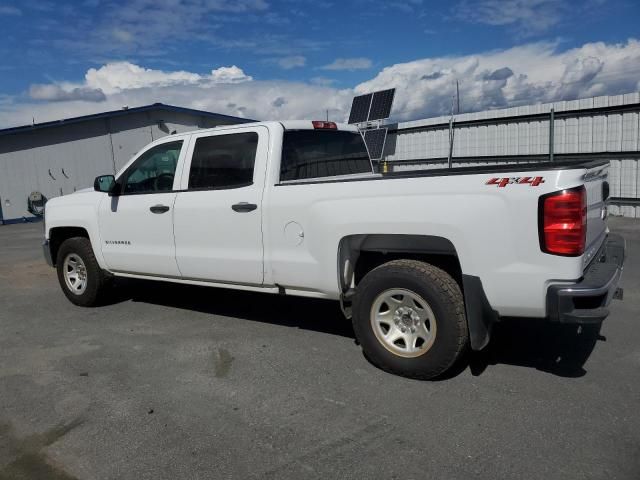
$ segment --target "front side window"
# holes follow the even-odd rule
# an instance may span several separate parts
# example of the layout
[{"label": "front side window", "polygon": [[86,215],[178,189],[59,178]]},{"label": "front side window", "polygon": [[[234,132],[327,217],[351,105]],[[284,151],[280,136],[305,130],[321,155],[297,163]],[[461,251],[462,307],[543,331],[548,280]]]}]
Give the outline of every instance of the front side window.
[{"label": "front side window", "polygon": [[220,189],[237,188],[250,185],[253,180],[253,174],[258,141],[258,134],[254,132],[247,132],[212,136],[198,138],[195,144],[189,177],[188,189]]},{"label": "front side window", "polygon": [[356,132],[324,130],[291,130],[284,133],[280,178],[281,181],[328,177],[372,172],[372,168],[364,142],[360,134]]},{"label": "front side window", "polygon": [[125,176],[123,190],[125,194],[130,193],[153,193],[167,191],[171,191],[173,187],[175,173],[183,141],[176,141],[155,146],[141,155],[129,169]]}]

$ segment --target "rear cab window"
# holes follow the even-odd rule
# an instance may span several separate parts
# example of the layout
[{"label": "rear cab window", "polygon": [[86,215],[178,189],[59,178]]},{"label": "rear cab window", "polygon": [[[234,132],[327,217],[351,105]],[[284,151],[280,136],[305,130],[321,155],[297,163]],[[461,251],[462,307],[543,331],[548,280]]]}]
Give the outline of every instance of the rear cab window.
[{"label": "rear cab window", "polygon": [[330,130],[286,130],[284,133],[281,166],[280,171],[280,181],[284,182],[291,181],[372,173],[373,169],[363,139],[358,132]]}]

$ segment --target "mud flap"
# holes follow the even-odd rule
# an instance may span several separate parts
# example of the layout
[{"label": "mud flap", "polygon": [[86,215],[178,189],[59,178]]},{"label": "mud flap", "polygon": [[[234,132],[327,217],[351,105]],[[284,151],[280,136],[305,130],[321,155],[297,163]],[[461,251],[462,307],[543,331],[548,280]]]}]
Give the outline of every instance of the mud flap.
[{"label": "mud flap", "polygon": [[470,343],[471,349],[475,351],[483,349],[489,342],[493,323],[499,320],[498,314],[491,307],[485,294],[480,278],[475,276],[462,274],[464,300],[470,339]]}]

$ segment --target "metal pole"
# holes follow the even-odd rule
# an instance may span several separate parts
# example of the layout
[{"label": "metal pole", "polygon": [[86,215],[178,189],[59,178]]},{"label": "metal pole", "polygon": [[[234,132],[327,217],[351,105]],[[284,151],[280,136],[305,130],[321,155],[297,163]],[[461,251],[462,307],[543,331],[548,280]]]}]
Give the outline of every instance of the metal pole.
[{"label": "metal pole", "polygon": [[449,141],[448,164],[448,168],[451,169],[452,167],[452,157],[453,152],[454,132],[453,128],[454,118],[454,109],[456,98],[458,103],[458,111],[459,109],[459,96],[458,85],[458,81],[456,78],[456,96],[454,97],[452,96],[451,110],[451,114],[449,124]]},{"label": "metal pole", "polygon": [[110,148],[112,159],[112,161],[114,176],[117,172],[115,157],[115,152],[113,144],[112,133],[112,128],[111,121],[108,117],[105,120],[107,130],[107,134],[109,139]]},{"label": "metal pole", "polygon": [[550,111],[549,135],[549,161],[552,162],[554,161],[554,131],[555,123],[554,110],[552,107]]},{"label": "metal pole", "polygon": [[452,167],[452,156],[453,152],[454,136],[453,122],[454,123],[453,117],[450,118],[449,127],[449,142],[448,163],[448,168],[451,169]]}]

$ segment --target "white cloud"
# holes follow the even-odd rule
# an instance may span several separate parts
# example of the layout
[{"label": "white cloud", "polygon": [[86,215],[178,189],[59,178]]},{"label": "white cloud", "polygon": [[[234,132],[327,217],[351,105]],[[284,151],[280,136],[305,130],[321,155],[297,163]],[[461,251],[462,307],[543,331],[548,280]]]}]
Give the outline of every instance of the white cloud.
[{"label": "white cloud", "polygon": [[[533,43],[508,49],[463,56],[430,58],[388,66],[369,80],[349,89],[339,89],[332,86],[330,80],[320,76],[309,83],[282,81],[254,81],[237,66],[217,68],[209,74],[148,69],[126,62],[111,63],[87,72],[84,82],[34,85],[29,94],[39,102],[25,101],[23,97],[14,97],[0,102],[0,126],[6,126],[31,123],[32,115],[38,122],[120,108],[124,105],[137,106],[159,102],[257,119],[323,118],[328,109],[332,120],[345,120],[354,94],[396,87],[397,93],[392,115],[397,120],[417,119],[446,114],[450,111],[456,78],[460,83],[462,111],[471,111],[638,91],[640,72],[640,40],[631,39],[621,44],[590,43],[574,49],[559,52],[557,44]],[[95,101],[101,99],[100,92],[105,96],[98,108]]]},{"label": "white cloud", "polygon": [[278,97],[273,101],[271,105],[274,107],[279,108],[285,105],[286,105],[287,101],[284,97]]},{"label": "white cloud", "polygon": [[422,0],[405,0],[401,1],[394,1],[388,3],[388,7],[394,9],[401,11],[401,12],[409,14],[414,12],[416,8],[422,6]]},{"label": "white cloud", "polygon": [[[88,15],[80,9],[74,9],[69,5],[53,6],[73,12],[74,22],[59,26],[54,44],[66,52],[86,58],[104,57],[108,58],[134,55],[139,58],[151,58],[165,55],[170,51],[174,51],[182,41],[197,41],[225,48],[240,48],[248,42],[254,47],[260,44],[260,38],[251,38],[251,29],[247,22],[273,22],[275,14],[269,11],[269,4],[264,0],[128,0],[124,1],[102,1],[96,15]],[[228,25],[232,22],[243,26],[241,35],[237,29],[223,36],[220,26]],[[44,0],[39,0],[38,7]]]},{"label": "white cloud", "polygon": [[248,82],[253,80],[253,77],[247,75],[237,66],[234,65],[229,67],[222,67],[212,70],[210,76],[205,78],[205,83],[224,84],[231,84]]},{"label": "white cloud", "polygon": [[99,88],[107,94],[111,94],[123,90],[140,88],[148,86],[168,86],[178,84],[194,84],[200,81],[202,77],[198,74],[184,71],[165,72],[160,70],[146,69],[134,64],[127,62],[112,62],[97,69],[93,68],[88,70],[85,76],[85,82],[88,87]]},{"label": "white cloud", "polygon": [[111,62],[97,69],[92,68],[87,71],[84,84],[78,84],[67,82],[48,84],[35,84],[30,87],[29,94],[32,99],[37,100],[58,102],[65,101],[78,101],[99,102],[107,100],[106,95],[110,95],[125,91],[134,91],[138,89],[194,86],[206,87],[217,84],[234,84],[252,81],[252,77],[247,75],[238,66],[222,67],[212,70],[208,76],[185,71],[166,72],[161,70],[147,69],[128,62]]},{"label": "white cloud", "polygon": [[43,85],[35,84],[30,87],[29,92],[30,97],[34,99],[53,102],[76,101],[101,102],[107,99],[103,90],[84,87],[79,87],[66,89],[59,85],[55,84],[51,84]]},{"label": "white cloud", "polygon": [[267,2],[263,0],[207,0],[203,2],[203,7],[212,11],[235,12],[244,12],[256,10],[257,11],[266,10],[269,6]]},{"label": "white cloud", "polygon": [[124,43],[131,43],[134,39],[134,38],[133,34],[126,30],[125,30],[118,28],[113,28],[112,33],[113,37],[118,41]]},{"label": "white cloud", "polygon": [[317,76],[310,79],[310,82],[315,85],[326,86],[330,86],[336,83],[336,80],[334,79],[329,78],[320,76]]},{"label": "white cloud", "polygon": [[361,93],[395,87],[397,91],[394,107],[396,118],[402,119],[421,118],[445,114],[450,111],[456,78],[460,83],[461,105],[463,111],[477,111],[487,109],[572,99],[597,95],[626,93],[636,89],[637,78],[640,73],[640,41],[632,39],[622,44],[591,43],[563,52],[558,52],[555,44],[537,43],[475,55],[426,59],[391,66],[384,69],[374,78],[357,86],[354,91]]},{"label": "white cloud", "polygon": [[350,104],[353,90],[342,90],[295,82],[265,81],[254,81],[234,84],[226,83],[193,84],[147,87],[122,90],[106,95],[107,99],[96,107],[96,103],[63,101],[57,102],[0,105],[0,126],[30,124],[33,116],[37,122],[41,122],[74,116],[119,109],[125,105],[132,107],[147,105],[159,102],[185,107],[256,119],[291,119],[300,118],[325,119],[325,110],[330,110],[331,120],[342,120]]},{"label": "white cloud", "polygon": [[89,69],[85,76],[85,85],[90,88],[100,89],[107,94],[114,93],[125,90],[149,87],[165,87],[177,85],[189,85],[225,83],[238,83],[251,81],[253,77],[247,76],[238,66],[222,67],[211,71],[210,75],[205,75],[184,71],[174,71],[170,72],[143,68],[129,62],[112,62],[98,69]]},{"label": "white cloud", "polygon": [[457,4],[454,10],[458,18],[474,23],[486,24],[492,26],[515,26],[521,34],[529,34],[543,32],[558,24],[568,9],[566,3],[560,0],[478,0],[474,1],[464,0]]},{"label": "white cloud", "polygon": [[22,15],[22,11],[16,7],[12,6],[0,5],[0,15],[15,16],[20,16]]},{"label": "white cloud", "polygon": [[298,67],[303,67],[306,63],[306,58],[303,56],[298,55],[294,56],[289,56],[278,59],[277,62],[280,67],[284,69],[290,69]]},{"label": "white cloud", "polygon": [[338,58],[330,64],[321,67],[321,69],[326,70],[346,70],[351,71],[371,68],[372,62],[369,58],[360,57],[358,58]]}]

